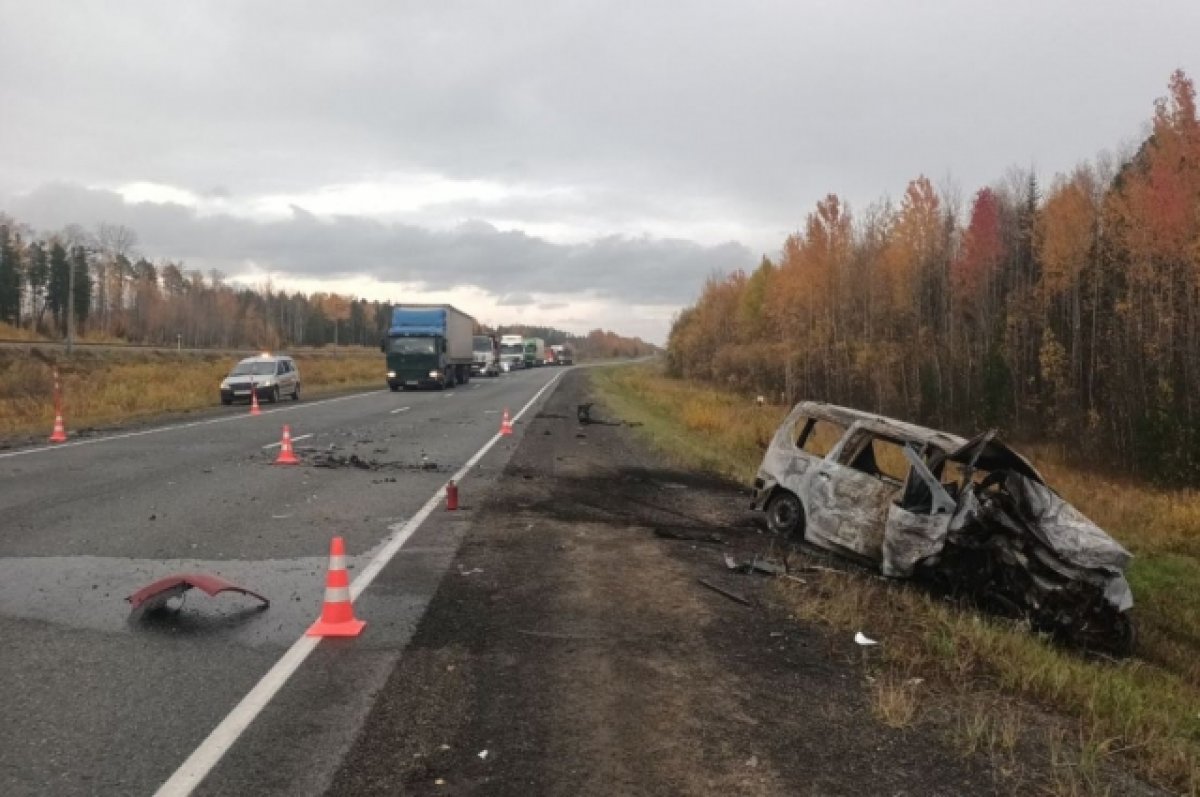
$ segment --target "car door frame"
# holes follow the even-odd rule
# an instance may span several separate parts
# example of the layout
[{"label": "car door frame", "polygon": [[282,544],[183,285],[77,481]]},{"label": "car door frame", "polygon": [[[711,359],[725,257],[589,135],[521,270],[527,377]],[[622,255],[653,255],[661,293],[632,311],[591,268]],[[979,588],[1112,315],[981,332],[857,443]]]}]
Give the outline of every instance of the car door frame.
[{"label": "car door frame", "polygon": [[882,560],[888,512],[898,491],[898,487],[842,462],[852,446],[856,454],[862,451],[861,440],[865,446],[876,438],[893,439],[873,431],[859,420],[849,426],[840,440],[807,476],[806,538],[816,544],[878,565]]}]

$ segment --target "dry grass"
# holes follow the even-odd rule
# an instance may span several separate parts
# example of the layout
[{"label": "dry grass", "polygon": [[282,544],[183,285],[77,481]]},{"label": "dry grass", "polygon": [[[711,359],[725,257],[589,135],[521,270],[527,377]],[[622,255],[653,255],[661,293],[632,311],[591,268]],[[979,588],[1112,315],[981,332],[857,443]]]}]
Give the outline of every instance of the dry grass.
[{"label": "dry grass", "polygon": [[875,678],[871,686],[872,696],[872,708],[875,715],[884,725],[896,729],[907,727],[912,723],[917,713],[918,701],[917,691],[921,680],[916,678],[904,678],[892,671]]},{"label": "dry grass", "polygon": [[4,322],[0,322],[0,339],[5,340],[27,341],[32,342],[45,340],[45,337],[31,330],[21,327],[15,327]]},{"label": "dry grass", "polygon": [[[55,349],[35,350],[35,354],[14,350],[0,350],[0,435],[43,434],[53,425],[52,370],[57,366],[62,381],[68,429],[117,423],[135,418],[213,406],[218,403],[218,384],[240,357],[222,353],[178,353],[161,350],[80,350],[68,360]],[[383,357],[373,349],[343,349],[336,352],[316,351],[295,353],[305,397],[342,389],[382,385]]]},{"label": "dry grass", "polygon": [[[1096,793],[1095,760],[1119,757],[1154,782],[1182,792],[1200,793],[1200,492],[1192,490],[1158,490],[1069,468],[1047,448],[1024,446],[1054,487],[1131,549],[1137,557],[1129,574],[1137,603],[1135,614],[1140,630],[1139,657],[1125,662],[1092,661],[1058,648],[1015,624],[985,619],[898,583],[862,575],[829,573],[808,580],[807,586],[781,580],[775,587],[777,597],[795,617],[847,630],[865,630],[880,638],[887,682],[876,688],[875,709],[886,723],[903,718],[903,695],[890,672],[917,675],[945,687],[1005,693],[1036,701],[1079,721],[1079,739],[1064,740],[1059,753],[1062,775],[1054,793]],[[640,421],[647,439],[680,466],[708,469],[746,483],[752,479],[766,445],[787,408],[758,406],[744,397],[669,379],[651,366],[596,370],[591,379],[613,411],[629,420]],[[967,718],[963,736],[1003,747],[1006,731],[989,720]]]}]

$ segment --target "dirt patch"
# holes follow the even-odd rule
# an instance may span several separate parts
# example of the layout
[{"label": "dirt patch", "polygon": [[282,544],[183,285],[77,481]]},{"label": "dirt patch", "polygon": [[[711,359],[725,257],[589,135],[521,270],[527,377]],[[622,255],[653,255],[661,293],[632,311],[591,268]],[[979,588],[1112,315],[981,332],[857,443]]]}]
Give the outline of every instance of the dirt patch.
[{"label": "dirt patch", "polygon": [[479,516],[411,642],[330,787],[330,794],[663,795],[1023,794],[1047,788],[1050,759],[1037,744],[1007,746],[1002,757],[981,742],[963,744],[962,704],[924,691],[918,682],[877,680],[870,652],[842,633],[795,621],[770,598],[774,577],[746,573],[745,563],[776,558],[771,539],[748,511],[749,497],[738,484],[662,467],[621,427],[593,423],[581,439],[576,408],[590,401],[583,373],[567,375],[529,427],[498,485],[480,501]]}]

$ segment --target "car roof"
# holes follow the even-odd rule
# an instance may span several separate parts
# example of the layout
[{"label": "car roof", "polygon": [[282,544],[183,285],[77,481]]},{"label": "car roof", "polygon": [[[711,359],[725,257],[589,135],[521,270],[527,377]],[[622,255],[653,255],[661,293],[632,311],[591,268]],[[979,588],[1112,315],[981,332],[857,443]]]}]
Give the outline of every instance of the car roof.
[{"label": "car roof", "polygon": [[266,354],[262,354],[244,358],[237,364],[251,362],[284,361],[292,361],[292,357],[288,355]]},{"label": "car roof", "polygon": [[805,401],[799,403],[793,408],[793,412],[848,427],[854,423],[860,423],[862,427],[880,435],[933,445],[949,453],[955,452],[966,444],[967,440],[953,434],[863,411],[823,402]]}]

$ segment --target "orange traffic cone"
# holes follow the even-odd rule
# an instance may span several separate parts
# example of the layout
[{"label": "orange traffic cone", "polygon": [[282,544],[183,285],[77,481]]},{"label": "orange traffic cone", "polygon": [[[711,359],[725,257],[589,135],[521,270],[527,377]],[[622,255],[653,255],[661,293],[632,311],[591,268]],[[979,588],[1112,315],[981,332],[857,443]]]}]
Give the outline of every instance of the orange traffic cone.
[{"label": "orange traffic cone", "polygon": [[505,408],[503,412],[500,431],[500,436],[511,436],[513,433],[512,422],[509,413],[508,408]]},{"label": "orange traffic cone", "polygon": [[66,442],[68,438],[65,431],[63,417],[61,411],[56,409],[54,428],[48,442],[57,443]]},{"label": "orange traffic cone", "polygon": [[49,439],[49,442],[56,443],[66,442],[68,438],[65,429],[62,410],[61,390],[57,372],[54,373],[54,392],[55,420],[52,434]]},{"label": "orange traffic cone", "polygon": [[355,619],[351,602],[349,578],[345,560],[344,543],[342,537],[334,537],[331,544],[330,561],[327,575],[325,595],[320,619],[309,628],[305,635],[324,637],[349,637],[358,636],[366,622]]},{"label": "orange traffic cone", "polygon": [[301,460],[295,454],[292,443],[290,432],[290,426],[286,424],[283,427],[280,448],[280,452],[273,464],[280,465],[295,465],[302,464]]},{"label": "orange traffic cone", "polygon": [[257,397],[257,390],[256,386],[252,381],[251,386],[251,397],[252,395],[250,414],[256,416],[261,414],[259,403]]}]

